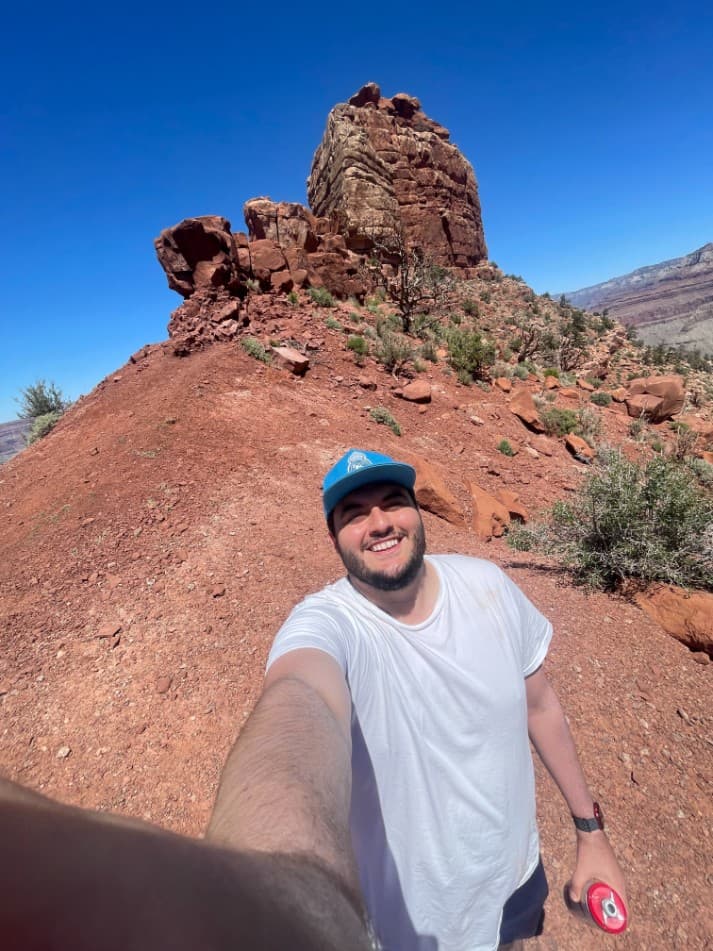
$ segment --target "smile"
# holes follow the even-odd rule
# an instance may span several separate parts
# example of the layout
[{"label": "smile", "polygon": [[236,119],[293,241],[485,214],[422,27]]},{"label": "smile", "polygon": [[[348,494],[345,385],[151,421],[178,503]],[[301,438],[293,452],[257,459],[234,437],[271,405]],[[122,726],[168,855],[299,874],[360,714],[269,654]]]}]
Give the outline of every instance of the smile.
[{"label": "smile", "polygon": [[375,552],[382,552],[391,549],[400,543],[400,539],[393,538],[370,545],[368,550]]}]

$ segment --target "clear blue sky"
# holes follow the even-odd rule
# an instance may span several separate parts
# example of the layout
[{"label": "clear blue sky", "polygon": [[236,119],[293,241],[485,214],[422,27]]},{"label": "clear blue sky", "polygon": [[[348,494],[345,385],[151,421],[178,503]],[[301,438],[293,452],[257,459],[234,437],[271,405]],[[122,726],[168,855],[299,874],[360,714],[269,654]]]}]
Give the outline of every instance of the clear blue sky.
[{"label": "clear blue sky", "polygon": [[258,195],[305,202],[305,181],[330,108],[373,79],[387,96],[402,91],[419,96],[427,113],[446,126],[477,172],[489,255],[507,272],[521,274],[538,292],[575,289],[695,249],[713,238],[713,17],[704,3],[570,3],[432,3],[330,4],[133,2],[48,4],[13,4],[4,14],[0,47],[0,187],[2,191],[0,421],[15,417],[18,388],[42,377],[56,381],[71,398],[88,391],[144,343],[165,339],[168,315],[181,301],[167,287],[151,243],[160,230],[188,216],[221,213],[240,231],[243,201]]}]

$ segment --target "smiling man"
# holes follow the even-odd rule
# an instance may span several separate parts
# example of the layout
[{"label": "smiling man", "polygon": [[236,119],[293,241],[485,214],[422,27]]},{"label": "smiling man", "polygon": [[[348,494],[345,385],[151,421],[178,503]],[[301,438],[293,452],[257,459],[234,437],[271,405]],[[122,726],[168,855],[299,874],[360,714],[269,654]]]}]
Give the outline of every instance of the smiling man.
[{"label": "smiling man", "polygon": [[[264,694],[226,767],[209,835],[223,844],[276,849],[315,856],[354,894],[361,894],[376,937],[386,951],[491,951],[498,947],[515,947],[541,930],[547,885],[539,853],[530,739],[564,796],[576,828],[577,858],[569,889],[575,899],[589,879],[603,879],[623,894],[624,879],[602,827],[601,813],[587,786],[562,709],[542,669],[553,627],[504,573],[489,562],[457,555],[426,556],[425,530],[414,494],[414,468],[373,451],[351,450],[327,473],[323,485],[323,505],[331,539],[344,564],[347,576],[298,604],[278,633],[269,656]],[[253,774],[249,812],[232,797],[250,770]],[[259,810],[266,805],[274,810],[274,824]]]}]

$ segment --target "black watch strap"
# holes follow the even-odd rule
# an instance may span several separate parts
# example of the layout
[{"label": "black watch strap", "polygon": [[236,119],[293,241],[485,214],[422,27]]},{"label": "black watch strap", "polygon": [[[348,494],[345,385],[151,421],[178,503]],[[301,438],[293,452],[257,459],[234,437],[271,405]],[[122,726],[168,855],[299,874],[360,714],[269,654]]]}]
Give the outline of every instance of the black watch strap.
[{"label": "black watch strap", "polygon": [[602,813],[598,803],[594,801],[593,808],[594,815],[590,818],[583,818],[572,815],[575,826],[578,830],[585,832],[592,832],[604,829],[604,822]]}]

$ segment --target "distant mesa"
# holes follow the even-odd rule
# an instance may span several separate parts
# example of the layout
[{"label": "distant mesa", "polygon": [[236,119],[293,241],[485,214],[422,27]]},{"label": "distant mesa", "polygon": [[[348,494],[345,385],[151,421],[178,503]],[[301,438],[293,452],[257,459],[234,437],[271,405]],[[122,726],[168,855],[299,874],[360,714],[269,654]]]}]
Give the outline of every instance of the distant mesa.
[{"label": "distant mesa", "polygon": [[449,131],[425,115],[417,98],[401,93],[385,99],[376,83],[368,83],[346,102],[333,107],[328,117],[325,134],[314,155],[307,187],[310,209],[293,202],[274,202],[269,197],[252,198],[243,205],[247,232],[233,233],[228,219],[212,215],[189,218],[161,232],[154,245],[170,287],[184,297],[184,302],[171,316],[168,331],[176,354],[186,354],[213,341],[234,338],[248,323],[244,302],[251,288],[283,294],[298,287],[325,287],[337,297],[363,299],[373,281],[363,264],[377,242],[397,240],[409,251],[416,250],[435,264],[456,270],[466,278],[487,256],[477,184],[472,166],[449,140]]},{"label": "distant mesa", "polygon": [[609,315],[628,326],[635,327],[640,338],[647,344],[681,345],[691,349],[698,348],[707,353],[713,353],[713,243],[708,243],[691,254],[638,269],[630,273],[593,286],[566,293],[566,298],[577,307],[600,311],[607,310]]}]

